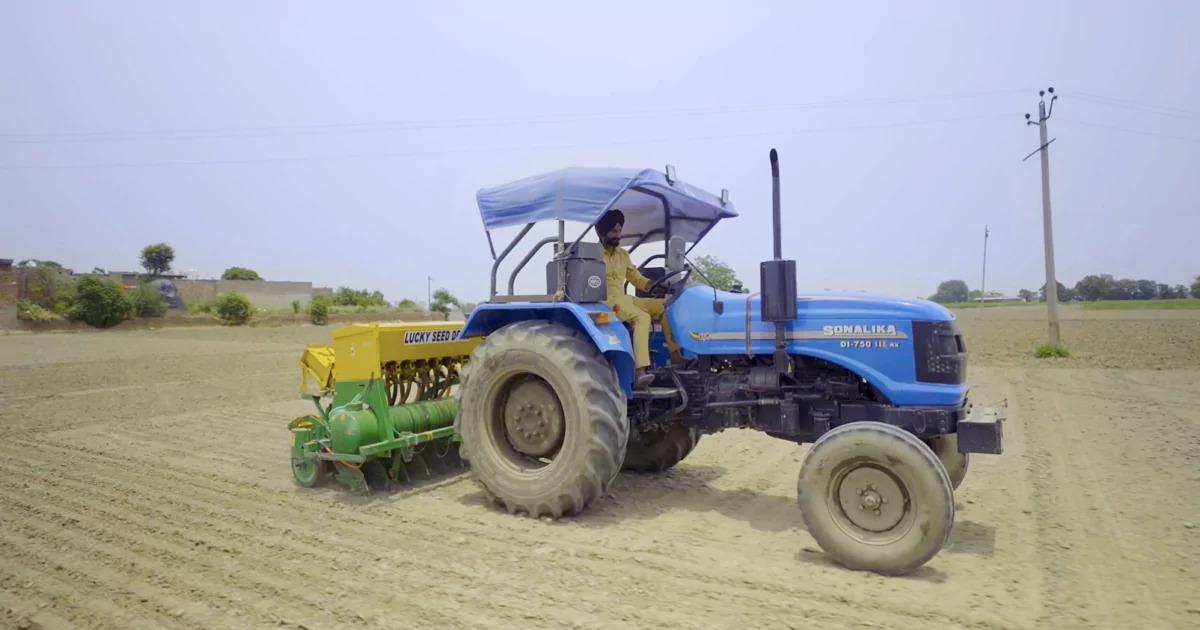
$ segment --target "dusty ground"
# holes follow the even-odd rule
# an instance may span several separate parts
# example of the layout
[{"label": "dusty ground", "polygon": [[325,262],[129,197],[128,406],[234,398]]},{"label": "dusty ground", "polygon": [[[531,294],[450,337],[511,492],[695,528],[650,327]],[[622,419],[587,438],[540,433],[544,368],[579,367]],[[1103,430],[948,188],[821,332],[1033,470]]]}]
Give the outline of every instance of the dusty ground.
[{"label": "dusty ground", "polygon": [[805,448],[737,430],[705,439],[689,459],[665,476],[618,478],[610,494],[583,517],[552,523],[511,517],[488,506],[471,481],[459,477],[388,496],[358,500],[334,489],[304,490],[291,484],[285,422],[308,408],[296,399],[296,360],[303,343],[324,341],[329,331],[317,328],[211,329],[0,336],[0,627],[193,627],[330,626],[503,627],[1073,627],[1158,628],[1200,625],[1200,312],[1065,313],[1064,335],[1077,356],[1049,363],[1026,357],[1045,329],[1037,310],[1019,307],[961,314],[974,356],[970,375],[977,403],[1008,403],[1006,454],[977,458],[958,496],[958,519],[950,545],[915,576],[892,579],[832,566],[801,526],[793,488]]}]

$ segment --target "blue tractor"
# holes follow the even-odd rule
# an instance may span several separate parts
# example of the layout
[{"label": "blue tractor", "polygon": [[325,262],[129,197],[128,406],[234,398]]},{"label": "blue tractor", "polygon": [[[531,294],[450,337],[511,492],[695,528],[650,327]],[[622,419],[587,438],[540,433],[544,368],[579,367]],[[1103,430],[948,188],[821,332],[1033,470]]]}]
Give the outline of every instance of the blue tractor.
[{"label": "blue tractor", "polygon": [[[604,493],[620,470],[659,473],[684,460],[704,434],[745,427],[797,443],[812,443],[798,476],[799,508],[807,530],[833,559],[847,567],[891,574],[910,572],[936,555],[950,535],[954,518],[953,491],[967,473],[969,453],[1001,453],[1003,417],[999,410],[972,408],[967,401],[966,350],[953,313],[931,302],[856,294],[798,294],[795,261],[781,258],[778,157],[772,149],[774,256],[760,265],[760,293],[721,291],[706,285],[686,255],[719,221],[737,216],[727,191],[714,195],[678,180],[672,169],[570,168],[478,191],[477,199],[492,252],[491,299],[471,312],[462,336],[482,338],[461,376],[455,426],[474,477],[497,503],[513,513],[556,517],[578,513]],[[646,293],[666,294],[666,316],[686,364],[668,363],[661,330],[651,334],[653,387],[634,390],[635,367],[630,332],[605,302],[607,281],[599,244],[587,238],[596,220],[612,207],[622,209],[626,219],[621,244],[631,251],[658,242],[664,249],[647,257],[640,268],[655,284]],[[516,276],[545,245],[554,245],[543,295],[514,295]],[[557,235],[540,239],[513,268],[505,293],[496,290],[500,265],[538,222],[557,222]],[[511,243],[497,255],[492,230],[523,225]],[[567,239],[568,221],[586,226],[574,242]]]}]

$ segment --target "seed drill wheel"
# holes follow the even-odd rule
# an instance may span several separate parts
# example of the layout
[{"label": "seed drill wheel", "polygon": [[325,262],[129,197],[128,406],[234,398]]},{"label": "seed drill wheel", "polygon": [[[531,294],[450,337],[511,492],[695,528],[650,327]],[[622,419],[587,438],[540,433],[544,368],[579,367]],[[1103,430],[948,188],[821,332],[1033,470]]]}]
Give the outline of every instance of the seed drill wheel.
[{"label": "seed drill wheel", "polygon": [[624,398],[613,368],[595,346],[567,327],[543,321],[516,322],[493,333],[475,349],[462,374],[458,393],[459,412],[454,425],[462,440],[461,454],[470,464],[471,474],[485,490],[511,512],[534,516],[576,514],[605,491],[622,466],[629,431]]},{"label": "seed drill wheel", "polygon": [[292,462],[292,470],[294,479],[298,485],[309,488],[321,485],[327,480],[330,474],[330,468],[328,463],[322,460],[305,458],[299,458],[293,457]]},{"label": "seed drill wheel", "polygon": [[665,471],[682,461],[696,446],[701,436],[700,432],[674,423],[668,427],[639,433],[630,436],[623,465],[624,470],[641,473],[657,473]]},{"label": "seed drill wheel", "polygon": [[899,428],[877,422],[857,422],[841,426],[825,434],[813,445],[802,466],[798,484],[799,504],[808,531],[834,560],[849,568],[889,574],[901,574],[913,571],[934,556],[948,539],[954,520],[954,502],[951,482],[937,456],[918,438]]},{"label": "seed drill wheel", "polygon": [[950,434],[924,440],[942,463],[951,481],[953,488],[957,489],[964,480],[969,468],[969,454],[959,453],[958,448],[958,441],[957,434]]}]

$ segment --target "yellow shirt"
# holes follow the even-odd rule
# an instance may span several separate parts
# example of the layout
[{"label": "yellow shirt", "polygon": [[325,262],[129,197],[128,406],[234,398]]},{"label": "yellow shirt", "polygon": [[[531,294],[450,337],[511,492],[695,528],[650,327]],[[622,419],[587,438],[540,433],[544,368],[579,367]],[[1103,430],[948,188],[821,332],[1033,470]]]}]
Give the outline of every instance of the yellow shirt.
[{"label": "yellow shirt", "polygon": [[651,284],[650,280],[640,273],[632,261],[627,251],[620,247],[613,247],[603,246],[603,259],[606,267],[607,289],[607,302],[613,302],[626,294],[624,284],[627,280],[637,288],[645,291]]}]

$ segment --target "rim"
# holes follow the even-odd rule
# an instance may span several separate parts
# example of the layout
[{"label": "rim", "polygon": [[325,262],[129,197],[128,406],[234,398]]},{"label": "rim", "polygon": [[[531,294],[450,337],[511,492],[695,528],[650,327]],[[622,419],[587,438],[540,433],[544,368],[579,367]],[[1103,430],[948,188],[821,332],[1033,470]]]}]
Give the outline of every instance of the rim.
[{"label": "rim", "polygon": [[292,464],[293,474],[297,480],[306,483],[312,482],[317,477],[317,465],[315,461],[309,460],[293,459]]},{"label": "rim", "polygon": [[896,541],[908,533],[915,521],[911,491],[905,481],[889,469],[876,463],[859,461],[846,463],[835,470],[828,488],[827,501],[829,512],[838,528],[846,535],[860,543],[872,545],[885,545]]},{"label": "rim", "polygon": [[523,371],[514,371],[499,378],[489,392],[485,401],[488,418],[486,425],[489,439],[504,462],[512,468],[525,473],[537,472],[551,465],[561,451],[567,436],[567,423],[560,399],[554,387],[540,375]]}]

